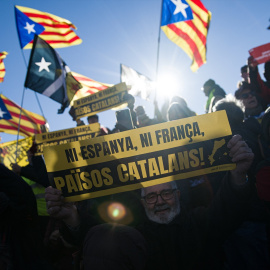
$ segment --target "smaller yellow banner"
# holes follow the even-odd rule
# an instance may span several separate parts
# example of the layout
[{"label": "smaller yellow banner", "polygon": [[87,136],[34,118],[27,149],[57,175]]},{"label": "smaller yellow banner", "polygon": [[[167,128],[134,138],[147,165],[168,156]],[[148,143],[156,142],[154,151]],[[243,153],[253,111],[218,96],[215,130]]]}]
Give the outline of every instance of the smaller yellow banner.
[{"label": "smaller yellow banner", "polygon": [[69,129],[55,131],[46,133],[38,134],[35,135],[35,141],[37,145],[37,150],[36,155],[40,155],[43,154],[43,148],[47,146],[60,145],[72,142],[84,140],[91,139],[99,135],[100,131],[100,124],[98,123],[94,123],[89,125],[85,125]]},{"label": "smaller yellow banner", "polygon": [[121,83],[111,87],[90,95],[74,101],[74,105],[76,119],[80,119],[80,118],[96,114],[103,111],[117,107],[122,104],[126,102],[123,97],[127,94],[127,87],[125,83]]}]

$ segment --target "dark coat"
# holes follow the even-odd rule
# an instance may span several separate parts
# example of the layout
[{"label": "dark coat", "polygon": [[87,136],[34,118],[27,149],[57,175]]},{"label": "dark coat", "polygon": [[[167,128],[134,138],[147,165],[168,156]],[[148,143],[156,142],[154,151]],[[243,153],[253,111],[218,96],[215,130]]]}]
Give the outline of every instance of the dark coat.
[{"label": "dark coat", "polygon": [[45,163],[42,157],[43,156],[33,156],[32,159],[32,164],[28,164],[27,166],[23,167],[21,167],[21,171],[20,175],[25,177],[45,187],[47,187],[50,185],[48,177],[46,168]]},{"label": "dark coat", "polygon": [[0,164],[0,244],[0,268],[3,269],[9,265],[8,269],[25,270],[48,269],[46,263],[42,258],[42,239],[39,230],[39,225],[37,221],[37,209],[36,200],[31,188],[21,177],[11,171],[2,164]]},{"label": "dark coat", "polygon": [[186,212],[182,207],[180,214],[169,224],[159,224],[149,221],[138,228],[148,243],[148,257],[146,270],[156,269],[164,269],[168,270],[179,269],[183,270],[188,269],[217,269],[223,261],[219,261],[216,256],[220,255],[219,251],[223,242],[241,223],[247,215],[249,208],[249,204],[248,199],[251,193],[248,185],[242,189],[236,190],[231,187],[228,177],[225,177],[221,188],[208,208],[201,207],[197,208],[190,212]]}]

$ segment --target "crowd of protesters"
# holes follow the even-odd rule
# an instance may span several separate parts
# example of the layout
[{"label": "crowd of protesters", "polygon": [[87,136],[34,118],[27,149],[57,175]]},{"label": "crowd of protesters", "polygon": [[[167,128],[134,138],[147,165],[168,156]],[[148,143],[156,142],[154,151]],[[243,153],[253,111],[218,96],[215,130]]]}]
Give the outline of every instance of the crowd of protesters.
[{"label": "crowd of protesters", "polygon": [[[180,269],[263,270],[270,269],[270,108],[270,62],[265,63],[264,81],[261,77],[254,59],[250,57],[247,64],[241,68],[242,80],[238,82],[235,95],[229,95],[212,79],[207,80],[202,87],[207,99],[204,112],[209,113],[221,110],[226,110],[233,135],[228,144],[231,157],[237,168],[228,172],[218,172],[144,188],[74,203],[64,202],[61,191],[50,186],[43,158],[35,155],[35,142],[27,152],[29,165],[22,167],[14,163],[11,171],[0,163],[0,270],[64,270],[143,269]],[[196,112],[192,111],[184,99],[175,95],[160,112],[155,102],[155,118],[149,118],[142,106],[135,107],[135,98],[128,94],[126,98],[128,106],[128,114],[119,115],[112,130],[101,125],[100,136],[104,135],[190,117],[196,116]],[[107,216],[109,203],[119,203],[125,210],[125,216],[117,220]],[[99,122],[98,114],[87,118],[89,124]],[[77,125],[84,125],[83,121],[77,119]]]}]

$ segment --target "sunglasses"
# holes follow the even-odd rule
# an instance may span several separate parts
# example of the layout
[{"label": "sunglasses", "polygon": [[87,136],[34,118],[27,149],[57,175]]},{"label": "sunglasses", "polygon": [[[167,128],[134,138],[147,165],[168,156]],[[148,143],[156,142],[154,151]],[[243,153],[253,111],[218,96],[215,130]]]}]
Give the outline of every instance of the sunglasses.
[{"label": "sunglasses", "polygon": [[252,91],[241,95],[240,98],[241,99],[246,99],[250,96],[253,97],[251,96],[255,96],[255,92]]}]

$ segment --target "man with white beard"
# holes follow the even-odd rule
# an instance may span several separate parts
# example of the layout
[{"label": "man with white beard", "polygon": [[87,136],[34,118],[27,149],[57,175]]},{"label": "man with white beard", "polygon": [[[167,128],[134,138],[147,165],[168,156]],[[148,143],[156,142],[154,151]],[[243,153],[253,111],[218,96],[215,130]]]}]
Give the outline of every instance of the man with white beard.
[{"label": "man with white beard", "polygon": [[177,188],[175,181],[163,184],[145,188],[141,189],[141,196],[143,205],[148,219],[154,222],[162,224],[167,224],[171,222],[180,212],[180,192]]}]

